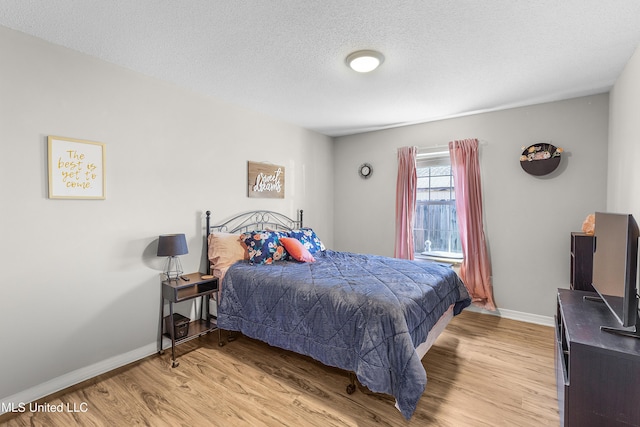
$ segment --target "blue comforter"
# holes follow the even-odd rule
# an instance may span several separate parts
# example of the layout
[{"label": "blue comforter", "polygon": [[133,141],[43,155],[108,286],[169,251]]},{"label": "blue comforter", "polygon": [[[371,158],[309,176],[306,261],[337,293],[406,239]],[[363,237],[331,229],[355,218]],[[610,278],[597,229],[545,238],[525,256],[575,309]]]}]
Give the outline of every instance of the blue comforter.
[{"label": "blue comforter", "polygon": [[315,253],[316,263],[285,261],[259,266],[240,261],[229,268],[223,280],[217,324],[223,329],[237,331],[275,346],[310,356],[324,364],[355,372],[358,380],[372,391],[393,395],[404,418],[410,418],[426,386],[426,373],[414,347],[426,340],[428,332],[451,304],[456,304],[456,315],[471,302],[459,278],[449,266],[427,262],[415,262],[387,257],[328,251]]}]

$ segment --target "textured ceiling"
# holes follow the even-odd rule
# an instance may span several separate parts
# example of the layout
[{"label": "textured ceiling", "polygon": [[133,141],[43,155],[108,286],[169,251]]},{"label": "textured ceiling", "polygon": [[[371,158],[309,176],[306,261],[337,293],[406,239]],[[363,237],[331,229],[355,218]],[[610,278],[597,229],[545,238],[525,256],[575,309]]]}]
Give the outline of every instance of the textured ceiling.
[{"label": "textured ceiling", "polygon": [[[200,0],[182,1],[160,0],[0,0],[0,24],[207,95],[220,99],[329,135],[335,136],[569,98],[608,91],[640,42],[640,0],[561,0],[435,0],[271,0]],[[352,50],[377,49],[386,56],[383,66],[370,74],[359,74],[347,68],[344,59]]]}]

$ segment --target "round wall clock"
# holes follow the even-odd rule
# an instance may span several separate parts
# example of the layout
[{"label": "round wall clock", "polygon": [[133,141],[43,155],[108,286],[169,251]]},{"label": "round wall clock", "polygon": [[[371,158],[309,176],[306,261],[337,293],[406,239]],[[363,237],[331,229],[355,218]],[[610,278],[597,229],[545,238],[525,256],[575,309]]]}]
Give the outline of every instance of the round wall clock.
[{"label": "round wall clock", "polygon": [[367,163],[363,163],[359,168],[359,174],[362,178],[366,179],[370,177],[371,177],[373,170],[372,166]]}]

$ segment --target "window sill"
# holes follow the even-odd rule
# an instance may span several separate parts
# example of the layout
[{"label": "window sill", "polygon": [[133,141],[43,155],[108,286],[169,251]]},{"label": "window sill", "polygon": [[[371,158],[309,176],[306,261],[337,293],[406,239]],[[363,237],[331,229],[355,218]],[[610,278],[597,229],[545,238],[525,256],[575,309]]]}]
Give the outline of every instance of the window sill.
[{"label": "window sill", "polygon": [[441,255],[434,255],[418,254],[414,254],[415,260],[432,261],[446,263],[453,265],[460,265],[464,259],[460,256],[458,257],[452,257]]}]

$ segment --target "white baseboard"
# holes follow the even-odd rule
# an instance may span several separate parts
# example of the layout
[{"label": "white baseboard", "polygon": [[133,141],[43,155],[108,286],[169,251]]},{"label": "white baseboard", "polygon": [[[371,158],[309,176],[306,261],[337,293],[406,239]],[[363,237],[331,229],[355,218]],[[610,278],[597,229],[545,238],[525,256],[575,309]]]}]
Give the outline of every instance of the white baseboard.
[{"label": "white baseboard", "polygon": [[147,345],[123,354],[117,355],[113,357],[89,366],[68,373],[11,396],[0,399],[0,415],[7,412],[7,408],[16,407],[21,404],[27,404],[96,376],[113,370],[144,358],[158,352],[157,343],[152,343]]},{"label": "white baseboard", "polygon": [[464,310],[466,310],[507,318],[513,320],[515,320],[547,326],[554,327],[555,322],[553,317],[545,316],[505,309],[498,309],[494,312],[490,311],[471,305]]}]

